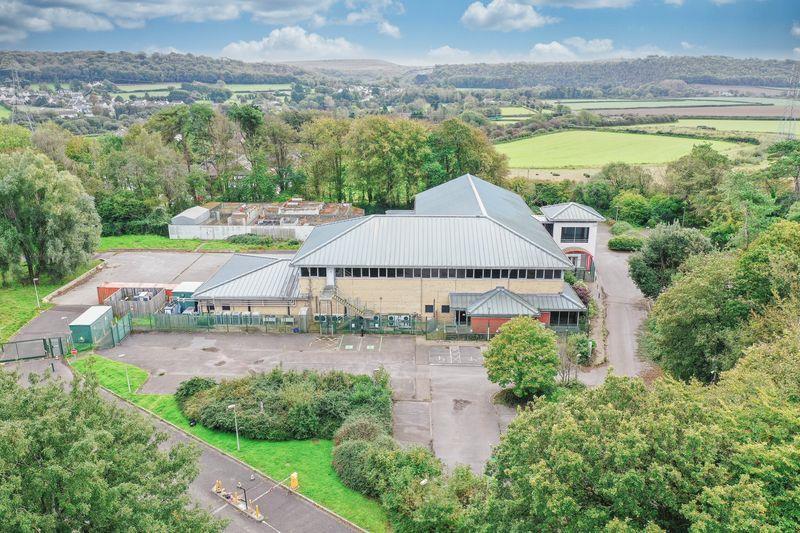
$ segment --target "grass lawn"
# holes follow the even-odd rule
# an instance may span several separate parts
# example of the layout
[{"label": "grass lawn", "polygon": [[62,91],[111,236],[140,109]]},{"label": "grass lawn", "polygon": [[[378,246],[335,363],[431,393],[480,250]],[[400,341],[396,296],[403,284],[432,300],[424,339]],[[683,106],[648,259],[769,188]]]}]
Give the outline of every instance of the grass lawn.
[{"label": "grass lawn", "polygon": [[241,93],[265,91],[274,91],[291,90],[291,84],[226,84],[225,87],[236,93]]},{"label": "grass lawn", "polygon": [[2,104],[0,104],[0,119],[8,118],[11,114],[11,110],[7,107]]},{"label": "grass lawn", "polygon": [[[312,440],[272,442],[241,438],[241,451],[237,451],[235,435],[206,428],[199,425],[192,427],[180,411],[172,394],[140,394],[135,392],[147,379],[147,373],[141,368],[95,355],[75,360],[71,366],[82,373],[92,370],[97,375],[100,385],[169,422],[209,444],[237,458],[276,480],[283,480],[296,471],[299,475],[301,493],[369,531],[385,531],[387,527],[387,518],[380,504],[346,487],[341,483],[331,465],[332,442],[327,440]],[[133,393],[129,393],[125,373],[127,367]]]},{"label": "grass lawn", "polygon": [[[6,341],[37,314],[36,293],[32,284],[24,284],[13,280],[7,287],[0,288],[0,342]],[[78,270],[63,280],[53,280],[42,276],[41,283],[37,284],[40,299],[57,289],[64,284],[97,265],[99,261],[95,261]],[[42,309],[50,308],[49,304],[42,302]]]},{"label": "grass lawn", "polygon": [[123,235],[102,237],[98,252],[121,249],[162,250],[195,251],[216,251],[239,252],[274,250],[280,249],[285,250],[297,249],[300,245],[291,245],[284,241],[276,241],[267,248],[260,245],[236,244],[225,241],[209,241],[197,239],[172,239],[158,235]]},{"label": "grass lawn", "polygon": [[667,163],[688,153],[696,143],[709,142],[717,151],[728,152],[738,147],[736,144],[722,141],[707,141],[685,138],[602,131],[581,131],[573,130],[544,135],[540,135],[496,145],[496,149],[509,157],[509,166],[515,168],[555,168],[598,167],[611,162],[624,162],[634,164],[652,164]]},{"label": "grass lawn", "polygon": [[143,92],[159,90],[162,91],[167,90],[171,87],[180,88],[181,82],[168,82],[164,83],[148,83],[126,84],[116,84],[120,92],[137,92],[141,91]]},{"label": "grass lawn", "polygon": [[[744,119],[740,120],[714,119],[680,119],[675,123],[668,123],[656,125],[647,125],[648,128],[664,127],[691,128],[706,127],[713,128],[719,131],[752,132],[753,133],[779,133],[783,124],[783,120],[748,120]],[[798,124],[800,121],[794,121],[793,126],[795,132],[799,131]]]}]

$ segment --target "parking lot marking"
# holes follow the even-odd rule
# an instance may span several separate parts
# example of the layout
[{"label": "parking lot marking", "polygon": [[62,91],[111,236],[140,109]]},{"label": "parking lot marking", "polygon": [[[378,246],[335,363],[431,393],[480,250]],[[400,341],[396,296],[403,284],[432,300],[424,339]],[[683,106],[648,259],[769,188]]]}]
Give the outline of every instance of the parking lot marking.
[{"label": "parking lot marking", "polygon": [[358,351],[361,351],[361,349],[363,341],[363,337],[360,337],[359,340]]},{"label": "parking lot marking", "polygon": [[378,351],[380,352],[382,349],[382,344],[383,336],[378,337],[380,338],[379,347]]},{"label": "parking lot marking", "polygon": [[374,350],[375,346],[373,345],[367,345],[365,349],[369,351]]},{"label": "parking lot marking", "polygon": [[354,346],[349,344],[347,345],[345,345],[345,350],[353,350]]},{"label": "parking lot marking", "polygon": [[215,515],[227,507],[229,505],[226,503],[224,504],[212,512],[212,515]]},{"label": "parking lot marking", "polygon": [[341,346],[344,338],[344,335],[342,335],[339,341],[338,348],[336,349],[341,350]]}]

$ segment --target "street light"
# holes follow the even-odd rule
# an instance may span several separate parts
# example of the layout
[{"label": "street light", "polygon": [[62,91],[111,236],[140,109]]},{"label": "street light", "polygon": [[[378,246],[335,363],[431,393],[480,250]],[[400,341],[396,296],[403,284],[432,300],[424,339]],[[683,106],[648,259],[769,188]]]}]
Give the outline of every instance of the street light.
[{"label": "street light", "polygon": [[[133,393],[132,392],[132,390],[131,383],[129,377],[128,368],[127,364],[124,364],[125,373],[126,377],[127,385],[129,394]],[[125,357],[125,356],[124,352],[117,357],[121,358]]]},{"label": "street light", "polygon": [[240,444],[238,428],[238,421],[236,411],[236,404],[232,404],[228,406],[228,410],[233,410],[234,416],[236,437],[237,451],[240,451]]},{"label": "street light", "polygon": [[237,488],[241,489],[244,492],[245,509],[249,508],[248,504],[247,491],[246,489],[242,484],[240,480],[238,483],[237,481]]},{"label": "street light", "polygon": [[33,285],[35,292],[37,304],[37,308],[41,308],[40,300],[38,290],[37,283],[40,279],[37,277],[35,277],[31,280],[33,281]]}]

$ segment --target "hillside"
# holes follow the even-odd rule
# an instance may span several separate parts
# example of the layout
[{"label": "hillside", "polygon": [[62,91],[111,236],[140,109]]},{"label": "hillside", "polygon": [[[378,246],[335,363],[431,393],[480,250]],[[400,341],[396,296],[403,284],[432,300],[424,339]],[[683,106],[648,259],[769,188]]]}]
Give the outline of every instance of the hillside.
[{"label": "hillside", "polygon": [[0,81],[8,79],[14,69],[21,79],[33,82],[66,81],[74,80],[87,81],[98,81],[106,79],[115,83],[128,83],[197,81],[212,83],[222,79],[228,83],[290,83],[308,76],[307,72],[287,64],[259,63],[248,63],[222,58],[214,58],[189,54],[156,54],[92,51],[58,52],[0,51]]},{"label": "hillside", "polygon": [[376,77],[381,77],[398,76],[406,73],[413,68],[386,61],[370,59],[351,59],[349,60],[312,60],[288,62],[284,64],[291,65],[306,70],[311,70],[333,76]]},{"label": "hillside", "polygon": [[417,84],[471,88],[512,88],[536,86],[575,87],[594,87],[617,86],[636,87],[665,80],[681,80],[686,82],[719,85],[731,85],[787,87],[798,62],[789,60],[742,59],[720,56],[681,57],[651,56],[642,59],[586,62],[481,64],[439,65],[411,72],[408,76],[409,81]]}]

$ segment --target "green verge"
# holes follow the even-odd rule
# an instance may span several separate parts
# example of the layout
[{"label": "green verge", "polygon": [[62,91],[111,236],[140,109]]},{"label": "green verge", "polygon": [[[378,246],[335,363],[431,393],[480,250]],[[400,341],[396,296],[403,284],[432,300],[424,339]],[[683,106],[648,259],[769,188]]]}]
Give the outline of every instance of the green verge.
[{"label": "green verge", "polygon": [[[80,373],[94,372],[101,386],[218,449],[235,457],[276,480],[283,480],[293,472],[298,472],[302,494],[369,531],[387,531],[388,519],[380,504],[344,486],[331,466],[332,441],[326,440],[283,441],[277,442],[241,438],[241,451],[237,451],[235,435],[209,429],[199,425],[190,426],[188,419],[182,414],[173,395],[169,394],[143,394],[135,392],[148,380],[148,372],[138,367],[96,355],[91,355],[74,361],[71,366]],[[125,371],[127,367],[133,393],[128,393]]]},{"label": "green verge", "polygon": [[[0,288],[0,342],[5,342],[38,313],[36,295],[33,285],[15,280],[11,280],[6,286]],[[55,280],[43,276],[37,286],[40,300],[66,283],[79,276],[97,265],[100,261],[95,261],[82,267],[63,279]],[[42,302],[41,310],[48,309],[52,305]]]},{"label": "green verge", "polygon": [[144,234],[146,235],[126,235],[101,237],[101,242],[98,251],[103,252],[118,250],[164,250],[187,251],[202,251],[243,252],[273,250],[289,250],[296,249],[300,246],[280,241],[276,241],[268,247],[258,245],[236,244],[225,241],[208,241],[197,239],[171,239],[165,236]]}]

